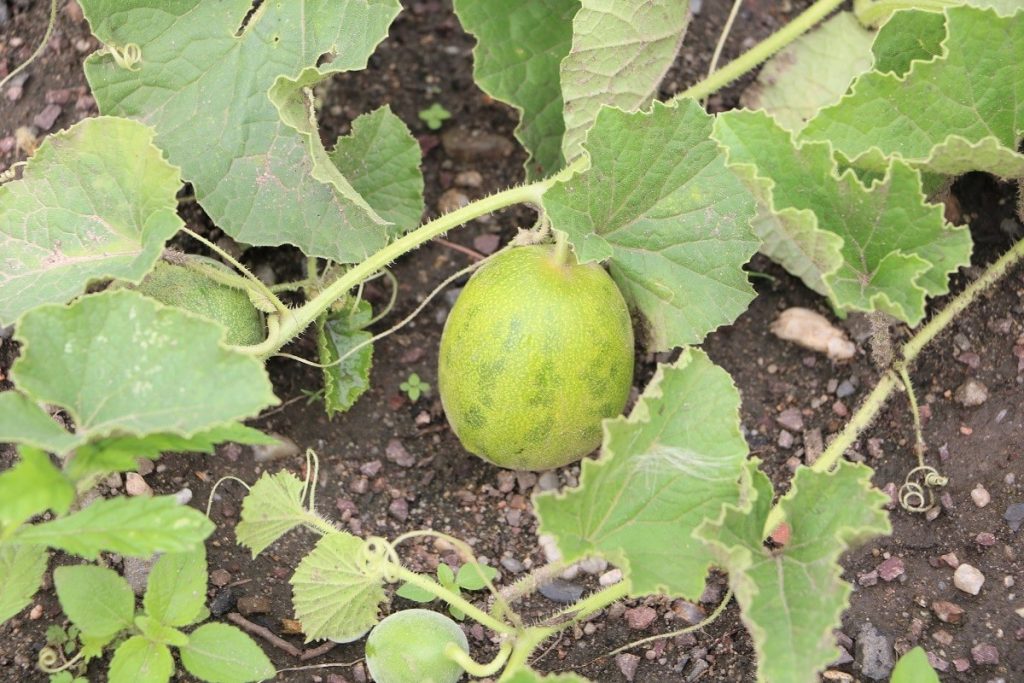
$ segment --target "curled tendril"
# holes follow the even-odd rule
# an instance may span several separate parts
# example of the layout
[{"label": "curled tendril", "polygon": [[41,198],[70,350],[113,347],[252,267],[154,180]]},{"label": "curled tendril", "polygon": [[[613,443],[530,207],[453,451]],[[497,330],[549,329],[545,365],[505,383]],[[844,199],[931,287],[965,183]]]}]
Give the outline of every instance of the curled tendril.
[{"label": "curled tendril", "polygon": [[[934,467],[923,465],[915,468],[908,473],[904,482],[899,491],[899,503],[902,508],[910,512],[926,512],[934,506],[935,500],[933,489],[945,486],[948,482],[948,478],[941,475]],[[921,481],[914,481],[918,476]]]},{"label": "curled tendril", "polygon": [[56,650],[52,647],[47,646],[42,648],[39,652],[37,660],[37,665],[39,669],[46,673],[56,673],[62,670],[61,659]]},{"label": "curled tendril", "polygon": [[130,71],[138,71],[138,65],[142,59],[141,47],[137,44],[133,43],[127,43],[123,47],[119,47],[111,45],[105,45],[99,52],[99,54],[109,54],[118,66]]}]

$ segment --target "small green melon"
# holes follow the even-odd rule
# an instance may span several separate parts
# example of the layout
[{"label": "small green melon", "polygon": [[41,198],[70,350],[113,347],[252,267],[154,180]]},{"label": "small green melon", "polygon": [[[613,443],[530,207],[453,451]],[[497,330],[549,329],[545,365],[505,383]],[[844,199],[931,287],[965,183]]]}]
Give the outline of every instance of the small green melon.
[{"label": "small green melon", "polygon": [[367,640],[365,648],[366,664],[375,683],[455,683],[463,676],[463,670],[457,663],[445,656],[444,650],[448,643],[453,643],[465,652],[470,651],[467,638],[459,626],[451,619],[438,613],[422,609],[408,609],[391,614],[373,628]]},{"label": "small green melon", "polygon": [[[253,306],[246,291],[217,282],[197,271],[180,265],[159,261],[153,271],[138,285],[131,288],[164,304],[177,307],[222,324],[227,328],[225,342],[231,345],[253,345],[262,342],[266,335],[263,314]],[[214,267],[224,267],[218,263],[207,259],[202,259]]]},{"label": "small green melon", "polygon": [[513,248],[497,255],[474,274],[453,306],[442,335],[439,360],[439,392],[449,423],[466,449],[501,467],[536,471],[561,466],[579,459],[600,445],[602,420],[622,413],[633,381],[634,339],[629,312],[620,291],[605,270],[598,264],[579,265],[571,255],[567,264],[556,264],[551,245]]}]

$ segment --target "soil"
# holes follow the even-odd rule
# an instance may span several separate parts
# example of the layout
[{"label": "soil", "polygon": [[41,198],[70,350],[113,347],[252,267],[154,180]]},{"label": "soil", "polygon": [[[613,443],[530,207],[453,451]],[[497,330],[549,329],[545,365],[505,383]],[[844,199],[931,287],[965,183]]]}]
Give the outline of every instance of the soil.
[{"label": "soil", "polygon": [[[866,624],[878,630],[889,652],[923,644],[946,681],[1018,681],[1024,668],[1024,622],[1013,613],[1024,585],[1024,546],[1002,516],[1010,504],[1024,502],[1024,271],[1019,267],[928,348],[911,373],[925,412],[926,460],[949,478],[936,518],[892,509],[893,534],[852,551],[843,558],[844,577],[856,586],[838,639],[850,655],[870,642]],[[464,539],[512,580],[517,563],[528,569],[544,563],[528,495],[539,486],[536,475],[503,472],[465,453],[446,424],[436,396],[409,402],[398,386],[413,372],[435,386],[437,342],[454,292],[434,300],[410,325],[376,345],[371,388],[351,411],[332,420],[303,394],[320,386],[318,371],[285,359],[271,359],[269,369],[282,404],[250,423],[317,451],[321,465],[317,493],[320,508],[356,533],[392,537],[412,529],[432,528]],[[473,40],[462,32],[446,1],[411,1],[363,73],[338,75],[322,92],[321,124],[326,142],[347,131],[354,116],[388,103],[421,140],[429,215],[462,170],[480,172],[481,186],[458,189],[473,199],[521,180],[522,153],[456,161],[417,115],[435,101],[452,113],[445,130],[462,127],[512,140],[517,115],[477,90],[471,72]],[[711,335],[702,346],[732,375],[743,395],[742,418],[749,444],[781,491],[795,466],[807,457],[805,439],[835,434],[878,375],[870,359],[867,324],[855,315],[841,323],[861,350],[852,362],[833,363],[775,338],[767,329],[781,309],[802,305],[834,318],[821,298],[765,259],[757,256],[750,265],[759,295],[739,321]],[[296,531],[253,560],[234,540],[243,488],[228,481],[213,496],[212,517],[219,527],[208,543],[210,570],[220,570],[208,593],[219,614],[234,608],[250,612],[247,618],[279,634],[292,612],[287,578],[314,539]],[[0,96],[0,170],[25,157],[12,138],[17,127],[32,125],[50,102],[62,107],[52,131],[94,113],[79,62],[97,45],[73,7],[64,7],[47,51],[31,68],[19,99]],[[615,658],[606,654],[631,640],[677,629],[714,608],[722,591],[723,577],[713,576],[703,602],[695,606],[655,596],[625,606],[649,605],[658,613],[653,625],[632,630],[618,605],[541,649],[533,665],[543,672],[573,671],[597,681],[627,680]],[[715,623],[700,632],[639,647],[635,681],[754,681],[753,648],[733,603]],[[295,453],[271,462],[256,462],[249,448],[223,446],[215,456],[167,455],[145,479],[159,494],[191,489],[194,505],[204,507],[215,481],[228,474],[252,483],[263,472],[287,468],[303,476],[305,459]],[[955,292],[1020,236],[1011,188],[982,175],[963,178],[952,189],[976,241],[974,267],[954,277]],[[851,454],[874,467],[876,486],[900,485],[915,464],[911,416],[904,397],[897,394]],[[49,625],[65,622],[48,582],[30,609],[0,627],[0,681],[46,680],[33,666]],[[465,252],[435,241],[399,261],[394,269],[401,285],[394,311],[381,325],[403,318],[448,274],[469,263]],[[680,91],[704,73],[730,3],[706,1],[694,20],[679,59],[663,84],[664,96]],[[48,2],[0,0],[0,77],[28,56],[45,30]],[[746,1],[724,50],[723,63],[797,14],[808,2]],[[281,673],[280,681],[364,681],[360,642],[303,662],[269,645],[265,648],[278,668],[356,662],[331,668]],[[474,221],[448,238],[462,247],[484,249],[493,234],[505,240],[534,219],[526,209]],[[457,558],[443,546],[421,541],[401,546],[410,567],[428,571]],[[245,254],[246,263],[287,277],[295,268],[295,250],[253,249]],[[950,552],[986,576],[981,594],[973,596],[953,588]],[[969,409],[956,401],[956,390],[971,378],[987,385],[987,401]],[[965,610],[961,624],[942,624],[931,607],[934,601],[951,601]],[[11,387],[5,377],[18,347],[5,339],[0,342],[0,390]],[[182,211],[190,226],[217,238],[219,233],[193,204]],[[746,80],[711,98],[712,108],[734,107]],[[784,432],[777,418],[787,407],[799,410],[804,428]],[[479,660],[494,648],[478,626],[467,631]],[[970,651],[980,645],[994,645],[999,663],[980,664]],[[538,616],[558,606],[539,595],[526,605],[526,614]],[[864,680],[860,663],[845,658],[833,668],[838,671]],[[640,356],[637,378],[646,381],[660,357]],[[556,472],[560,485],[574,485],[580,468],[572,465]],[[384,286],[373,283],[366,294],[377,307],[388,299]],[[312,340],[302,339],[287,351],[313,358]],[[970,494],[980,485],[992,500],[980,508]],[[590,590],[597,579],[582,573],[571,581]],[[102,486],[109,493],[124,486],[117,477]],[[90,668],[90,680],[103,679],[99,663]],[[871,575],[886,560],[885,581]],[[9,449],[0,451],[0,468],[10,463]],[[284,636],[301,649],[301,637]],[[105,560],[120,569],[120,557]]]}]

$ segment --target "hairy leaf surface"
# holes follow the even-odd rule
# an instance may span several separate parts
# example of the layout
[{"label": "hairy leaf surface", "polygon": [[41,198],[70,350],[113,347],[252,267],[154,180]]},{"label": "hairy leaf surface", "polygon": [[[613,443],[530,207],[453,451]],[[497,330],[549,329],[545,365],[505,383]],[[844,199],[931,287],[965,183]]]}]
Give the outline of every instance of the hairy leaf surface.
[{"label": "hairy leaf surface", "polygon": [[259,554],[287,532],[301,524],[308,515],[302,501],[304,486],[303,482],[290,472],[282,471],[272,474],[265,471],[251,488],[243,501],[240,522],[236,525],[235,532],[238,543],[250,549],[254,557]]},{"label": "hairy leaf surface", "polygon": [[[343,310],[325,314],[317,320],[317,343],[320,364],[330,366],[323,368],[324,386],[324,404],[329,417],[348,410],[370,386],[370,374],[373,358],[373,345],[366,342],[374,336],[365,329],[373,317],[372,308],[368,302],[361,300],[354,311],[347,305]],[[340,363],[335,362],[357,346],[366,343],[360,349]]]},{"label": "hairy leaf surface", "polygon": [[88,118],[66,130],[47,136],[34,155],[27,161],[22,179],[0,185],[0,325],[9,324],[26,311],[45,303],[63,303],[82,293],[90,281],[106,278],[117,278],[138,283],[153,266],[168,240],[184,225],[178,216],[176,194],[181,184],[178,169],[168,164],[153,143],[154,130],[135,121],[110,117]]},{"label": "hairy leaf surface", "polygon": [[711,136],[712,119],[694,100],[683,100],[672,106],[655,103],[651,113],[627,113],[614,109],[603,109],[585,144],[592,164],[587,171],[549,189],[542,200],[555,230],[567,233],[578,259],[584,263],[609,259],[610,272],[632,308],[638,310],[649,327],[649,346],[656,351],[700,342],[709,332],[732,321],[744,311],[754,295],[742,268],[759,246],[748,224],[754,213],[755,199],[726,166],[724,156]]},{"label": "hairy leaf surface", "polygon": [[0,624],[2,624],[26,607],[40,586],[46,569],[49,555],[43,547],[6,544],[0,546]]},{"label": "hairy leaf surface", "polygon": [[606,421],[601,458],[583,461],[579,487],[563,494],[547,493],[534,497],[542,533],[553,534],[566,562],[598,553],[623,570],[632,595],[663,592],[695,599],[700,596],[713,555],[690,535],[706,518],[715,518],[726,503],[736,503],[747,447],[739,429],[739,395],[728,374],[713,364],[702,351],[687,350],[675,365],[660,367],[630,416]]}]

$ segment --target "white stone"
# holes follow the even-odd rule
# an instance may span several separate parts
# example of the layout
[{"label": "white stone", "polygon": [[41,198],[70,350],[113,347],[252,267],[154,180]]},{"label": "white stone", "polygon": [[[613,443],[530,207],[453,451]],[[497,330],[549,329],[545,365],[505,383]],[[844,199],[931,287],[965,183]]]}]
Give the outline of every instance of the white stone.
[{"label": "white stone", "polygon": [[979,483],[971,492],[971,497],[977,507],[983,508],[991,502],[991,497],[988,491]]},{"label": "white stone", "polygon": [[149,496],[153,495],[152,489],[146,482],[144,478],[135,472],[130,472],[125,475],[125,490],[129,496]]},{"label": "white stone", "polygon": [[953,582],[957,589],[973,595],[978,595],[985,580],[985,578],[981,571],[969,564],[963,563],[958,566],[954,574]]},{"label": "white stone", "polygon": [[553,537],[543,533],[538,539],[538,543],[548,563],[554,563],[561,560],[561,554]]},{"label": "white stone", "polygon": [[613,585],[622,581],[623,575],[621,569],[613,569],[599,576],[599,584],[603,587],[608,587]]},{"label": "white stone", "polygon": [[607,570],[608,566],[608,562],[604,559],[600,557],[587,557],[579,563],[580,568],[587,574],[595,575],[600,574]]}]

